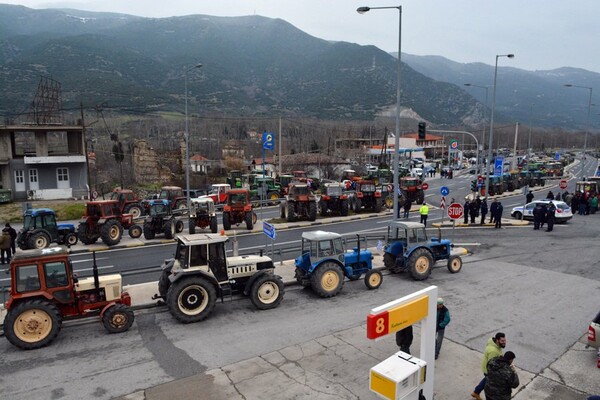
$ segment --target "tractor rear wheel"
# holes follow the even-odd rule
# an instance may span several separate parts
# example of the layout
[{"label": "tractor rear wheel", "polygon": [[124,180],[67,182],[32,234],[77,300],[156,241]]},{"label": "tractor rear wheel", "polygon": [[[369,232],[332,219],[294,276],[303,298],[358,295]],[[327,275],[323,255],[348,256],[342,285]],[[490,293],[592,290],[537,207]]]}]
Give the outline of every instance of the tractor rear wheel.
[{"label": "tractor rear wheel", "polygon": [[370,269],[366,274],[364,280],[366,286],[369,290],[373,290],[378,288],[381,286],[383,279],[383,275],[378,271]]},{"label": "tractor rear wheel", "polygon": [[145,239],[150,240],[154,239],[155,237],[155,233],[151,224],[149,223],[144,223],[143,230],[143,232]]},{"label": "tractor rear wheel", "polygon": [[173,220],[168,220],[163,223],[163,231],[166,239],[173,239],[173,238],[175,234],[176,230],[175,224]]},{"label": "tractor rear wheel", "polygon": [[124,304],[115,304],[107,309],[102,316],[102,324],[109,333],[119,333],[127,331],[132,325],[134,321],[134,313],[129,307]]},{"label": "tractor rear wheel", "polygon": [[308,217],[309,221],[315,221],[317,216],[317,205],[316,201],[312,201],[309,203],[308,212]]},{"label": "tractor rear wheel", "polygon": [[217,218],[216,216],[210,218],[210,225],[211,233],[217,233],[218,229],[218,225]]},{"label": "tractor rear wheel", "polygon": [[261,310],[265,310],[275,308],[281,303],[284,293],[284,285],[282,280],[278,276],[266,273],[264,273],[254,281],[251,288],[250,299],[255,307]]},{"label": "tractor rear wheel", "polygon": [[327,298],[335,296],[341,291],[344,283],[344,274],[341,268],[336,264],[332,262],[325,262],[316,269],[311,276],[311,286],[320,297]]},{"label": "tractor rear wheel", "polygon": [[359,213],[361,210],[362,206],[362,202],[360,198],[356,198],[354,205],[354,211],[355,213]]},{"label": "tractor rear wheel", "polygon": [[123,228],[120,223],[116,220],[112,219],[105,222],[101,229],[101,236],[102,240],[106,245],[110,246],[118,244],[121,240],[123,231]]},{"label": "tractor rear wheel", "polygon": [[50,246],[50,237],[45,232],[39,231],[29,236],[27,241],[29,249],[42,249]]},{"label": "tractor rear wheel", "polygon": [[175,223],[175,231],[176,233],[180,233],[182,232],[184,228],[184,224],[182,220],[177,220]]},{"label": "tractor rear wheel", "polygon": [[133,203],[126,205],[123,210],[123,213],[132,215],[134,219],[138,218],[143,215],[142,207],[138,204],[136,203]]},{"label": "tractor rear wheel", "polygon": [[347,216],[348,214],[349,209],[348,200],[342,200],[340,204],[340,215],[343,216]]},{"label": "tractor rear wheel", "polygon": [[4,331],[7,338],[12,344],[22,349],[29,350],[43,347],[51,343],[57,337],[62,325],[62,319],[58,309],[54,304],[44,300],[37,299],[21,302],[11,308],[6,317],[4,323]]},{"label": "tractor rear wheel", "polygon": [[190,234],[195,234],[196,223],[196,219],[194,218],[189,218],[188,223],[188,230]]},{"label": "tractor rear wheel", "polygon": [[139,238],[142,234],[142,227],[136,224],[133,225],[128,228],[128,232],[130,237],[135,239]]},{"label": "tractor rear wheel", "polygon": [[79,239],[82,243],[87,245],[96,243],[97,239],[98,241],[98,236],[91,234],[89,225],[86,223],[80,223],[78,227],[77,233]]},{"label": "tractor rear wheel", "polygon": [[245,213],[244,220],[245,218],[246,227],[248,230],[252,230],[253,228],[254,223],[253,222],[253,212],[251,211],[249,211]]},{"label": "tractor rear wheel", "polygon": [[374,200],[375,202],[375,204],[374,209],[375,213],[380,213],[382,210],[382,200],[378,198]]},{"label": "tractor rear wheel", "polygon": [[460,256],[450,256],[448,260],[447,267],[450,273],[457,273],[461,270],[462,266],[462,260]]},{"label": "tractor rear wheel", "polygon": [[181,322],[186,323],[198,322],[207,318],[215,307],[217,297],[215,288],[212,283],[201,277],[187,277],[179,280],[172,284],[167,293],[167,303],[169,310],[174,317]]},{"label": "tractor rear wheel", "polygon": [[230,230],[231,228],[231,217],[230,213],[226,212],[224,212],[222,216],[223,220],[223,224],[224,230]]},{"label": "tractor rear wheel", "polygon": [[296,220],[297,214],[296,216],[295,202],[289,202],[288,200],[287,211],[287,220],[288,222],[292,222]]},{"label": "tractor rear wheel", "polygon": [[74,233],[69,233],[64,237],[64,241],[69,247],[72,246],[76,245],[78,241],[78,238],[76,234]]},{"label": "tractor rear wheel", "polygon": [[328,207],[327,206],[327,202],[323,200],[320,200],[318,204],[319,204],[319,207],[320,215],[324,217],[327,216]]},{"label": "tractor rear wheel", "polygon": [[431,253],[427,249],[423,248],[419,248],[412,252],[408,259],[408,268],[414,280],[424,280],[428,278],[432,271],[433,263],[433,258]]}]

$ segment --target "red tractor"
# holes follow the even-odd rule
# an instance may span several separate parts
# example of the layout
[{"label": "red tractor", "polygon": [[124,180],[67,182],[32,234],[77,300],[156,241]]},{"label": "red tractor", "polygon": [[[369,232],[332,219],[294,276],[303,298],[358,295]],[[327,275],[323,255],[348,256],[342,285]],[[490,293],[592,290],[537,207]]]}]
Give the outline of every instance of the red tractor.
[{"label": "red tractor", "polygon": [[133,218],[137,218],[143,215],[143,208],[140,202],[135,194],[132,190],[127,189],[123,189],[117,188],[112,191],[110,198],[110,200],[115,200],[119,202],[119,206],[122,214],[132,214]]},{"label": "red tractor", "polygon": [[417,177],[406,176],[400,179],[400,186],[402,201],[402,203],[407,199],[411,201],[411,203],[424,204],[424,191],[422,187],[422,180]]},{"label": "red tractor", "polygon": [[121,240],[124,229],[128,229],[130,237],[135,238],[139,238],[142,233],[142,227],[134,223],[132,214],[121,214],[118,201],[115,200],[92,201],[86,204],[86,209],[77,229],[78,237],[81,242],[85,244],[94,244],[100,237],[106,245],[110,246],[118,244]]},{"label": "red tractor", "polygon": [[371,180],[359,180],[361,181],[356,181],[355,186],[356,193],[354,198],[353,209],[356,212],[360,212],[362,209],[367,210],[371,210],[377,213],[381,212],[383,204],[382,192],[376,188],[375,182]]},{"label": "red tractor", "polygon": [[134,314],[130,308],[131,299],[127,292],[122,292],[122,280],[119,274],[99,276],[94,254],[93,277],[78,279],[74,276],[72,264],[67,247],[60,246],[37,250],[27,250],[16,253],[10,264],[11,285],[9,298],[5,305],[7,312],[4,322],[4,332],[6,337],[13,345],[26,350],[39,348],[50,344],[60,332],[63,320],[93,315],[99,315],[106,330],[110,333],[119,333],[129,330],[134,320]]},{"label": "red tractor", "polygon": [[254,213],[252,204],[250,200],[250,194],[248,189],[234,189],[227,192],[227,202],[223,208],[223,226],[225,230],[230,230],[232,224],[238,225],[245,222],[247,230],[252,230],[257,218],[256,214]]}]

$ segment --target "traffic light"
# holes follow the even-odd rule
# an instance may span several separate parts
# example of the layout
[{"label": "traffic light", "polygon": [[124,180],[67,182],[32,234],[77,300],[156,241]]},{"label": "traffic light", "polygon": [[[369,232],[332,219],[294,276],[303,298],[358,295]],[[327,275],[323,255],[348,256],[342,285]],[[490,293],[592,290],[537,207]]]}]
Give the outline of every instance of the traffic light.
[{"label": "traffic light", "polygon": [[477,190],[477,182],[478,181],[474,180],[472,181],[471,182],[471,191],[476,192]]},{"label": "traffic light", "polygon": [[426,123],[424,122],[419,122],[418,125],[418,138],[422,140],[424,140],[426,136]]}]

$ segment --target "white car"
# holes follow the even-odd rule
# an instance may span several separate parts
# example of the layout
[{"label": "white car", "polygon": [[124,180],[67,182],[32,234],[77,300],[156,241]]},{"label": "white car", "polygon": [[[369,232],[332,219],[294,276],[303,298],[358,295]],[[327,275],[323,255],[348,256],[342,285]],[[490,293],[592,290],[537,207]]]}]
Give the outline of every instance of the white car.
[{"label": "white car", "polygon": [[523,206],[514,207],[511,212],[511,216],[517,219],[521,219],[522,215],[524,220],[533,220],[533,211],[536,205],[540,203],[547,206],[551,201],[556,208],[555,217],[555,223],[564,223],[573,217],[572,209],[568,204],[562,201],[554,200],[537,200],[532,202],[525,205],[525,211],[523,211]]}]

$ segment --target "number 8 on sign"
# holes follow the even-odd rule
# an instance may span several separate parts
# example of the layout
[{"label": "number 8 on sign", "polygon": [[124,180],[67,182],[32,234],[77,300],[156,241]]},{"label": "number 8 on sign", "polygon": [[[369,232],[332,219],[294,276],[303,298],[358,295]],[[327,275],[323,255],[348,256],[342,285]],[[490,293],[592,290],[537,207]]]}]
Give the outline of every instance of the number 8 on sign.
[{"label": "number 8 on sign", "polygon": [[370,339],[374,339],[383,336],[387,335],[389,332],[389,314],[387,310],[383,312],[375,315],[367,315],[367,337]]}]

